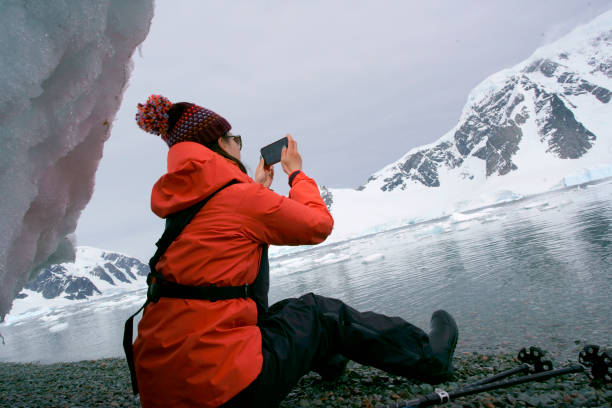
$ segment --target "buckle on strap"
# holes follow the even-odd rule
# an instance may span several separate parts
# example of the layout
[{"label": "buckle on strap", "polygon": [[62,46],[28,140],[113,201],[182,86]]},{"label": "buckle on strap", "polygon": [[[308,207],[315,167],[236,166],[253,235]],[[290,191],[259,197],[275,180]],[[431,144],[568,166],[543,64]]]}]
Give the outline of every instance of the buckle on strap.
[{"label": "buckle on strap", "polygon": [[434,391],[437,395],[440,400],[441,403],[448,403],[450,400],[450,396],[448,392],[442,389],[438,388],[437,387]]}]

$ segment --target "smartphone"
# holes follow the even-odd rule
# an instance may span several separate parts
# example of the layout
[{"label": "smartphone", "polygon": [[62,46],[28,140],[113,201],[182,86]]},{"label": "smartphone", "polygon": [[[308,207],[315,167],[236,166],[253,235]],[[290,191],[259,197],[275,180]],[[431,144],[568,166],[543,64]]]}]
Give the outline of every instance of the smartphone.
[{"label": "smartphone", "polygon": [[264,147],[260,151],[262,156],[264,160],[264,164],[267,166],[280,162],[281,158],[281,154],[283,147],[288,147],[288,139],[289,138],[285,137]]}]

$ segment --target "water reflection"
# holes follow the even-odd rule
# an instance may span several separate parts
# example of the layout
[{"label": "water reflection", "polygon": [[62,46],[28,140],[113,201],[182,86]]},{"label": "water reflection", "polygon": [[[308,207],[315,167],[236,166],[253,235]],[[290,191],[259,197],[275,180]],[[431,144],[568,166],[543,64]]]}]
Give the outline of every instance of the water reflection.
[{"label": "water reflection", "polygon": [[584,210],[578,211],[576,216],[583,228],[577,232],[591,246],[590,250],[609,256],[612,242],[612,207],[610,207],[610,201],[606,202],[599,202]]}]

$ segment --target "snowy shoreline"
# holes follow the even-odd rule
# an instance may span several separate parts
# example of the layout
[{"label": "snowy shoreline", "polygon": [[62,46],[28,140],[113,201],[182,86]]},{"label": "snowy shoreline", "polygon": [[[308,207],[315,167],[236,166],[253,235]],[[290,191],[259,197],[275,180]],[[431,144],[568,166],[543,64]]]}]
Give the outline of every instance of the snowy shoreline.
[{"label": "snowy shoreline", "polygon": [[[414,218],[398,218],[392,221],[370,227],[362,232],[355,232],[351,234],[341,233],[337,235],[332,234],[327,240],[316,246],[283,247],[271,246],[270,251],[270,261],[309,251],[314,248],[339,246],[349,241],[357,239],[367,239],[380,233],[393,231],[420,225],[431,224],[447,220],[452,217],[469,219],[470,216],[486,210],[490,210],[513,203],[535,199],[551,194],[589,186],[596,186],[601,184],[612,183],[612,164],[604,170],[598,173],[603,177],[586,177],[591,173],[589,169],[584,169],[582,178],[577,174],[567,176],[564,180],[564,184],[559,187],[527,195],[512,194],[499,201],[484,204],[480,206],[468,207],[462,210],[443,212],[430,217]],[[594,169],[601,169],[599,166]]]}]

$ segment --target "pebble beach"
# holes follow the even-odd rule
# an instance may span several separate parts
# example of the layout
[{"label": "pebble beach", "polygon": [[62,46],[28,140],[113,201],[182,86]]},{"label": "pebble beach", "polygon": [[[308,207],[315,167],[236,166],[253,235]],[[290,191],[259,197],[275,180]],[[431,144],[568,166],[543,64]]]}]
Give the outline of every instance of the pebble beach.
[{"label": "pebble beach", "polygon": [[[132,395],[127,366],[123,359],[102,359],[77,362],[45,365],[40,364],[0,363],[0,407],[60,407],[64,408],[111,407],[140,407],[139,400]],[[298,385],[286,398],[280,407],[382,407],[422,396],[432,392],[434,387],[409,380],[351,362],[343,376],[332,382],[323,381],[315,372],[303,377]],[[550,379],[544,382],[536,382],[460,398],[443,406],[451,407],[612,407],[612,386],[593,388],[586,374],[578,373]],[[452,381],[435,386],[450,392],[464,385],[519,365],[515,355],[500,353],[495,354],[459,352],[454,358],[455,376]],[[555,362],[555,369],[564,366],[563,362]]]}]

